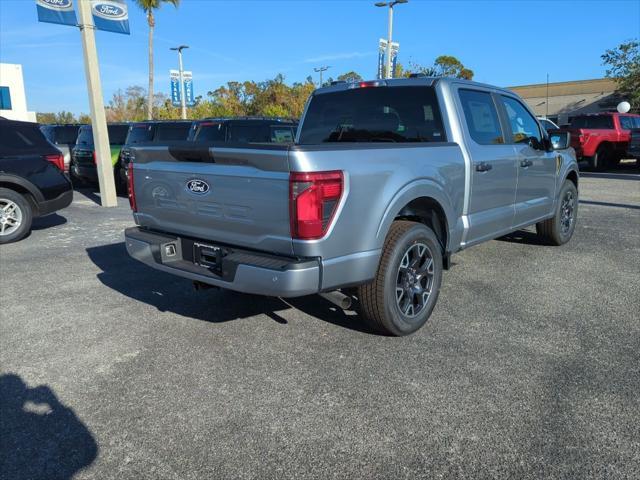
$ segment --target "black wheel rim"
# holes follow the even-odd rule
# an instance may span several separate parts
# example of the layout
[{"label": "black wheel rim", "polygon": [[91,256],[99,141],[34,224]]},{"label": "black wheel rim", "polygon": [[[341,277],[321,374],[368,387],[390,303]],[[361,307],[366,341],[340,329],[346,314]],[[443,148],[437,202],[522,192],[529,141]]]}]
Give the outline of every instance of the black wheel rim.
[{"label": "black wheel rim", "polygon": [[560,220],[561,229],[563,236],[570,232],[574,224],[575,218],[575,194],[570,190],[564,193],[564,195],[561,203]]},{"label": "black wheel rim", "polygon": [[432,291],[434,276],[434,263],[432,253],[428,246],[423,243],[413,243],[404,253],[398,268],[396,284],[396,303],[401,313],[406,317],[411,319],[416,317],[422,313],[428,302]]}]

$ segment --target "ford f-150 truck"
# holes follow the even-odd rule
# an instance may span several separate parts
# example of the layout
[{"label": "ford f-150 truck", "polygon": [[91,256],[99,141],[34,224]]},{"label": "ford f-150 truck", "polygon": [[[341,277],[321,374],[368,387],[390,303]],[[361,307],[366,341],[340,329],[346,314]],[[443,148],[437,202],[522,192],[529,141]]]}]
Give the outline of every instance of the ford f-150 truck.
[{"label": "ford f-150 truck", "polygon": [[568,130],[571,135],[571,144],[576,152],[577,159],[587,161],[589,167],[595,170],[602,170],[617,165],[621,159],[629,156],[628,149],[631,137],[631,129],[640,128],[640,115],[632,114],[621,114],[616,112],[580,115],[572,118]]},{"label": "ford f-150 truck", "polygon": [[463,80],[416,78],[340,83],[316,90],[310,97],[293,145],[254,144],[246,145],[193,143],[169,146],[133,148],[128,178],[130,201],[137,226],[126,230],[126,249],[132,257],[155,268],[206,284],[254,294],[291,297],[320,293],[342,305],[344,292],[355,292],[364,318],[383,334],[406,335],[418,329],[427,321],[436,303],[443,275],[454,252],[535,224],[539,235],[550,244],[561,245],[570,239],[575,228],[578,203],[578,169],[565,131],[549,137],[524,102],[511,91]]}]

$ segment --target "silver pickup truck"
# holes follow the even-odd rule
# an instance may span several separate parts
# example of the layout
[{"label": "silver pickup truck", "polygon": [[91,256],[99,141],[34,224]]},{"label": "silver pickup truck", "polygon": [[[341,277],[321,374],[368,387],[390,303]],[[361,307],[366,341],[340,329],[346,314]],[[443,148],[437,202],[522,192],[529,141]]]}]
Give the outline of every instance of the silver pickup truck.
[{"label": "silver pickup truck", "polygon": [[126,229],[126,248],[132,257],[157,269],[194,280],[199,283],[255,294],[290,297],[321,293],[337,300],[354,290],[363,316],[381,333],[405,336],[424,325],[436,304],[444,270],[448,268],[452,253],[533,224],[547,244],[562,245],[573,236],[578,206],[578,170],[567,133],[548,135],[520,97],[507,90],[458,79],[411,78],[335,84],[315,91],[309,99],[293,145],[178,144],[168,147],[142,147],[134,149],[128,175],[130,200],[137,227]]}]

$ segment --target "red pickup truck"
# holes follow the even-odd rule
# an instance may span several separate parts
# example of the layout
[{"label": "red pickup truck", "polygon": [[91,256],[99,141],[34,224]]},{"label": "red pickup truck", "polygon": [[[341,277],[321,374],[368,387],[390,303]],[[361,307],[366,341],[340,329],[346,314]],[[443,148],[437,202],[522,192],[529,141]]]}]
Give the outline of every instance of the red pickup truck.
[{"label": "red pickup truck", "polygon": [[592,169],[599,170],[614,166],[623,158],[628,156],[628,149],[632,128],[640,128],[640,115],[631,114],[613,113],[586,114],[573,117],[568,128],[571,135],[571,146],[575,149],[578,160],[586,160]]}]

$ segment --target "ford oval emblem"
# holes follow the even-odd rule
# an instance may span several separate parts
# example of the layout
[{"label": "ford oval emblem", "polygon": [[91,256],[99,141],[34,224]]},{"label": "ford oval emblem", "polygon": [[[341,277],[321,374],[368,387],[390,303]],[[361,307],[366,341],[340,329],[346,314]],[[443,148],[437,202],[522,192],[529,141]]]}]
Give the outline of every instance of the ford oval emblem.
[{"label": "ford oval emblem", "polygon": [[209,191],[210,187],[208,183],[202,180],[198,179],[192,179],[187,182],[186,186],[187,190],[192,193],[201,195],[205,194]]},{"label": "ford oval emblem", "polygon": [[73,10],[72,0],[37,0],[37,2],[40,6],[54,10]]},{"label": "ford oval emblem", "polygon": [[126,9],[116,3],[105,0],[106,1],[98,2],[93,4],[93,11],[95,15],[109,20],[126,19],[124,18],[128,17]]}]

